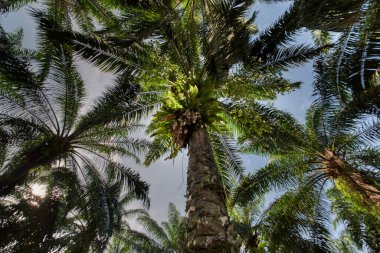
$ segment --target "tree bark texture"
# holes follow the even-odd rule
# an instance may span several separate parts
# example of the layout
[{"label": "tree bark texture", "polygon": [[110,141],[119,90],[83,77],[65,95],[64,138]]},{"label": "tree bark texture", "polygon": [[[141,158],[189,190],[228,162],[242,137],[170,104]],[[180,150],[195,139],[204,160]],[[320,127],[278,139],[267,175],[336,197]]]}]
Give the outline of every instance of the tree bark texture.
[{"label": "tree bark texture", "polygon": [[338,156],[333,152],[329,150],[325,150],[325,154],[327,161],[325,165],[327,172],[330,174],[331,178],[342,181],[346,185],[353,191],[359,193],[363,198],[367,204],[375,205],[378,211],[380,211],[380,189],[373,184],[358,170],[349,165],[349,164]]},{"label": "tree bark texture", "polygon": [[373,185],[359,172],[351,171],[347,171],[349,172],[344,173],[339,179],[343,180],[351,189],[355,191],[360,193],[366,201],[368,203],[370,203],[376,206],[379,212],[380,212],[380,189],[379,189]]},{"label": "tree bark texture", "polygon": [[236,235],[228,215],[225,202],[226,198],[221,179],[217,169],[208,133],[204,127],[196,127],[192,133],[189,142],[189,162],[187,180],[187,196],[186,211],[188,218],[188,223],[186,233],[186,241],[189,252],[204,253],[220,253],[224,252],[228,253],[237,252],[236,247]]}]

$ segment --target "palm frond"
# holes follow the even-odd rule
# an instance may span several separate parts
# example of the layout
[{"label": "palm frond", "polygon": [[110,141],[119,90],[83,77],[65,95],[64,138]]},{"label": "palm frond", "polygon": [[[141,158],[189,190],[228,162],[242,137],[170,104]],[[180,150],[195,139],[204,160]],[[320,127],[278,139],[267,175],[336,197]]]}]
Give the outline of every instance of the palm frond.
[{"label": "palm frond", "polygon": [[310,29],[318,29],[332,31],[343,31],[351,26],[355,22],[359,19],[362,13],[362,8],[364,1],[360,0],[346,1],[342,0],[334,1],[328,0],[323,2],[319,1],[299,1],[300,20],[301,24],[305,26]]},{"label": "palm frond", "polygon": [[[330,252],[329,245],[330,230],[327,226],[329,218],[327,210],[325,209],[326,203],[324,199],[320,198],[320,194],[319,187],[324,187],[317,181],[315,185],[318,185],[317,189],[308,184],[301,185],[295,190],[286,193],[274,202],[269,207],[260,221],[259,230],[263,236],[269,243],[268,247],[271,248],[281,245],[287,249],[293,251]],[[286,230],[287,237],[282,236]],[[309,235],[310,239],[306,237],[304,235]]]},{"label": "palm frond", "polygon": [[227,106],[229,112],[234,118],[239,120],[238,124],[243,133],[239,138],[239,141],[244,144],[242,150],[264,154],[280,154],[294,149],[295,148],[301,148],[305,146],[304,140],[305,142],[307,139],[303,127],[289,114],[268,106],[256,102],[244,104],[232,103]]},{"label": "palm frond", "polygon": [[280,67],[286,69],[299,66],[319,55],[323,52],[327,50],[331,45],[324,46],[320,47],[316,47],[304,44],[299,44],[301,45],[291,46],[292,47],[284,46],[280,47],[273,51],[272,51],[270,55],[265,62],[264,66],[260,67],[263,69],[269,67]]},{"label": "palm frond", "polygon": [[40,30],[44,31],[49,40],[67,44],[72,46],[73,50],[82,57],[105,71],[112,71],[116,73],[132,72],[137,66],[141,64],[141,60],[145,54],[143,44],[136,44],[134,40],[130,41],[124,41],[117,38],[94,36],[65,29],[55,22],[44,12],[36,10],[32,10],[31,14],[35,18]]},{"label": "palm frond", "polygon": [[360,211],[350,202],[346,200],[341,193],[337,189],[333,188],[328,193],[330,198],[332,202],[332,207],[334,211],[337,215],[336,222],[340,221],[344,221],[348,235],[350,236],[359,248],[362,248],[364,245],[375,251],[380,250],[380,242],[378,238],[379,232],[379,219],[374,217],[367,212]]},{"label": "palm frond", "polygon": [[253,68],[243,68],[238,70],[233,74],[229,77],[225,78],[224,84],[221,90],[222,96],[225,96],[232,100],[236,101],[243,100],[247,103],[253,100],[274,100],[278,94],[283,94],[294,90],[300,87],[301,83],[297,82],[292,83],[281,76],[277,72],[273,73],[268,71],[268,72]]},{"label": "palm frond", "polygon": [[72,53],[61,45],[51,52],[52,56],[51,77],[52,81],[50,90],[54,90],[55,94],[55,99],[60,108],[57,108],[63,116],[63,122],[61,122],[62,127],[62,131],[66,131],[69,132],[72,128],[78,116],[79,110],[81,108],[83,99],[85,94],[84,82],[81,78],[80,74],[76,71],[74,63],[72,61]]},{"label": "palm frond", "polygon": [[14,0],[16,1],[10,0],[5,0],[0,3],[0,13],[4,13],[12,11],[16,11],[25,5],[31,3],[36,2],[36,0]]},{"label": "palm frond", "polygon": [[114,163],[109,165],[106,169],[107,170],[109,175],[113,175],[114,180],[116,180],[120,182],[124,185],[125,189],[129,189],[127,190],[134,192],[137,198],[142,200],[146,203],[145,204],[149,206],[149,200],[148,195],[149,185],[145,182],[140,179],[140,175],[132,170],[133,169],[128,168],[121,164]]},{"label": "palm frond", "polygon": [[36,77],[32,70],[31,62],[27,58],[22,56],[17,53],[19,46],[18,46],[20,39],[12,39],[12,36],[16,36],[22,38],[22,31],[13,35],[5,32],[0,25],[0,56],[2,60],[0,64],[0,72],[1,82],[2,86],[0,91],[16,97],[20,98],[18,94],[19,90],[23,88],[37,88],[41,85],[37,82]]},{"label": "palm frond", "polygon": [[235,181],[239,181],[243,174],[244,170],[241,159],[238,153],[238,148],[236,147],[234,142],[227,134],[214,132],[213,131],[210,133],[211,143],[214,155],[219,171],[222,176],[225,189],[229,194],[234,187]]},{"label": "palm frond", "polygon": [[292,42],[294,42],[294,38],[300,28],[297,17],[299,14],[297,8],[291,7],[275,22],[268,28],[264,31],[259,34],[252,43],[249,50],[249,56],[251,59],[256,58],[260,61],[260,59],[265,62],[267,62],[268,56],[272,56],[272,52],[275,52],[279,46],[283,46]]},{"label": "palm frond", "polygon": [[128,244],[129,248],[131,252],[142,253],[146,253],[150,252],[155,253],[163,253],[165,252],[161,245],[144,233],[138,231],[130,230],[129,230],[126,235],[124,239]]},{"label": "palm frond", "polygon": [[162,243],[163,243],[164,248],[166,245],[164,244],[169,241],[168,237],[163,228],[159,226],[159,224],[149,216],[141,216],[137,218],[138,222],[145,228],[146,232],[150,235],[156,240]]},{"label": "palm frond", "polygon": [[235,203],[242,204],[248,203],[250,201],[254,201],[259,197],[269,192],[269,191],[278,190],[295,187],[298,181],[301,177],[309,168],[309,163],[308,158],[294,154],[293,156],[287,157],[285,156],[270,162],[263,168],[254,173],[243,178],[238,188],[234,191],[233,198]]},{"label": "palm frond", "polygon": [[171,140],[169,136],[167,139],[157,138],[156,138],[150,143],[148,152],[147,153],[145,157],[144,163],[147,167],[148,166],[153,162],[160,158],[170,150],[170,148]]},{"label": "palm frond", "polygon": [[202,72],[207,73],[211,77],[221,80],[227,74],[226,70],[230,68],[234,64],[240,61],[242,57],[246,57],[249,45],[250,36],[256,33],[257,29],[253,24],[257,14],[255,11],[250,17],[246,18],[247,14],[248,14],[247,7],[250,3],[246,1],[221,1],[223,2],[213,4],[209,11],[206,14],[201,28],[202,38],[201,44],[203,53],[205,57],[205,61]]}]

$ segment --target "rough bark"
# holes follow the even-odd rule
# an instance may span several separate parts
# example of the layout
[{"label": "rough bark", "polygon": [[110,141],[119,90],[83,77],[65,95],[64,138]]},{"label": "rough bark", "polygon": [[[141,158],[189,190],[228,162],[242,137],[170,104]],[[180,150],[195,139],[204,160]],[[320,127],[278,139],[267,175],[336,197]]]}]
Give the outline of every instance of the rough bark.
[{"label": "rough bark", "polygon": [[326,159],[325,166],[327,173],[329,173],[330,177],[334,179],[341,180],[347,185],[354,191],[361,194],[361,195],[366,202],[375,205],[379,211],[380,209],[380,189],[367,180],[365,176],[359,171],[352,167],[345,161],[338,156],[333,152],[329,150],[325,150],[325,155]]},{"label": "rough bark", "polygon": [[189,142],[189,161],[187,183],[187,196],[186,211],[188,218],[186,238],[187,245],[189,252],[204,253],[220,253],[224,252],[228,253],[237,252],[236,247],[236,236],[234,229],[227,212],[225,202],[226,198],[221,179],[216,166],[208,134],[206,129],[201,127],[196,127],[192,133]]},{"label": "rough bark", "polygon": [[351,188],[352,189],[358,192],[363,196],[367,203],[371,203],[375,205],[380,212],[380,189],[377,188],[373,185],[360,173],[352,171],[348,173],[343,175],[342,178]]}]

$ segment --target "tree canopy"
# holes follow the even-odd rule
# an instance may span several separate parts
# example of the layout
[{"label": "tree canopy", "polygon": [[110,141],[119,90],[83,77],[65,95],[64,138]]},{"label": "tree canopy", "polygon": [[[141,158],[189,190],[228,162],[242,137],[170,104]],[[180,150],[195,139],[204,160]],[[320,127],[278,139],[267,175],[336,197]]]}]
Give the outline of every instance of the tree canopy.
[{"label": "tree canopy", "polygon": [[[0,249],[11,252],[138,252],[224,253],[249,252],[353,252],[365,249],[377,253],[380,244],[379,109],[380,4],[376,0],[324,1],[290,0],[288,9],[266,28],[260,27],[255,23],[261,9],[255,9],[256,0],[167,0],[163,1],[93,0],[19,0],[0,2],[0,13],[16,12],[27,6],[31,21],[37,25],[37,46],[29,50],[22,46],[23,30],[8,33],[0,26]],[[180,151],[187,149],[188,156],[185,216],[173,204],[169,205],[169,220],[160,224],[149,215],[149,186],[133,168],[142,162],[147,168],[159,159],[175,159]],[[314,61],[313,101],[305,113],[305,122],[275,106],[278,96],[285,96],[305,85],[298,81],[298,76],[287,78],[289,71]],[[78,68],[84,61],[100,71],[113,73],[113,84],[105,87],[103,94],[89,103],[86,99],[88,87]],[[244,164],[247,159],[240,156],[245,153],[269,157],[266,165],[247,174]],[[300,33],[309,31],[314,43],[300,42]],[[260,0],[264,6],[275,6],[283,0]],[[38,196],[34,190],[37,185],[45,189],[45,194]],[[144,204],[143,208],[129,208],[140,201]],[[142,127],[146,130],[144,134],[135,132]],[[336,224],[343,233],[336,234]]]}]

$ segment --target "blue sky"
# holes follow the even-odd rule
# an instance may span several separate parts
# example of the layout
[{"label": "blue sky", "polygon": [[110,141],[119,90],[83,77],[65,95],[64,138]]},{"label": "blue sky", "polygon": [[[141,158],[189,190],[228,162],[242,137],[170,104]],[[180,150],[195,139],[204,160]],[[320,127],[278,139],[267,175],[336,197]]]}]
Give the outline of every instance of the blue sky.
[{"label": "blue sky", "polygon": [[[150,190],[152,202],[150,211],[153,217],[159,220],[164,220],[167,216],[167,207],[169,202],[175,203],[179,210],[184,214],[185,204],[186,177],[187,165],[187,155],[185,150],[178,157],[173,160],[160,160],[152,166],[148,168],[130,163],[130,167],[135,168],[151,186]],[[302,87],[298,90],[286,95],[281,95],[274,103],[275,106],[291,113],[302,122],[304,122],[305,113],[313,98],[311,97],[313,76],[312,63],[309,63],[283,74],[293,81],[303,81]],[[0,16],[0,22],[7,32],[11,32],[20,27],[24,29],[24,39],[23,43],[25,47],[30,48],[35,47],[35,27],[33,22],[27,14],[27,8],[23,8],[21,11]],[[82,61],[78,61],[78,67],[87,85],[88,97],[88,103],[101,94],[105,87],[112,82],[112,74],[100,72],[97,68],[93,67]],[[284,2],[270,5],[260,4],[255,8],[260,11],[258,16],[257,23],[261,29],[268,26],[282,14],[289,6],[290,2]],[[266,164],[266,158],[250,155],[243,155],[243,161],[247,171],[252,171]],[[302,32],[298,37],[298,41],[312,43],[309,32]],[[142,133],[137,134],[141,137]]]}]

